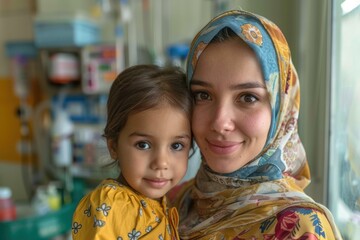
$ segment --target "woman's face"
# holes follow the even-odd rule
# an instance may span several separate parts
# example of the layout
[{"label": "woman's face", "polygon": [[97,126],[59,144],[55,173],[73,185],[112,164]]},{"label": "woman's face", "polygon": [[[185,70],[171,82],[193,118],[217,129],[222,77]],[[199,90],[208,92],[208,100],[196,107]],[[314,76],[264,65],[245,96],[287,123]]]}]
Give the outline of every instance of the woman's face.
[{"label": "woman's face", "polygon": [[220,173],[230,173],[237,170],[255,158],[264,147],[271,124],[271,110],[269,96],[264,81],[260,65],[254,52],[240,39],[232,39],[221,43],[215,43],[208,45],[200,56],[191,83],[191,90],[195,99],[195,103],[192,122],[192,127],[195,139],[209,167],[214,171]]}]

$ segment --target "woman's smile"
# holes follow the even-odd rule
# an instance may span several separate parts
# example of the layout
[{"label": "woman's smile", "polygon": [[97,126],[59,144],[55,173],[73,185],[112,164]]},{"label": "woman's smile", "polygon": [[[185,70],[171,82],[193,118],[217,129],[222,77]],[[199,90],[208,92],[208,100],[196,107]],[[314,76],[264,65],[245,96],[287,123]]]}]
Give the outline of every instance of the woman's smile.
[{"label": "woman's smile", "polygon": [[221,155],[225,155],[230,154],[238,150],[240,150],[239,149],[243,143],[244,142],[225,141],[211,140],[207,140],[208,146],[211,151],[216,154]]}]

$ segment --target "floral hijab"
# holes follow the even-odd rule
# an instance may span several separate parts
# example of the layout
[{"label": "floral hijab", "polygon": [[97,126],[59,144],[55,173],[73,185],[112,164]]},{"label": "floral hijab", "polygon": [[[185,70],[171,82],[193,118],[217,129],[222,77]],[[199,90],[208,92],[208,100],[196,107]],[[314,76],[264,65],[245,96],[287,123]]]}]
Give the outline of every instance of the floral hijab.
[{"label": "floral hijab", "polygon": [[[179,208],[180,220],[179,230],[181,239],[341,239],[330,213],[327,208],[313,201],[303,190],[310,181],[310,175],[304,149],[297,132],[297,126],[300,98],[298,77],[292,62],[288,45],[283,35],[277,26],[265,18],[243,11],[232,10],[224,13],[210,21],[197,35],[194,39],[189,53],[187,65],[187,77],[189,85],[201,54],[217,33],[225,27],[229,28],[254,50],[260,63],[268,92],[270,96],[272,120],[266,143],[261,153],[252,161],[234,172],[227,174],[222,174],[214,172],[207,166],[204,160],[195,178],[184,185],[177,192],[177,198],[174,204]],[[320,238],[310,238],[316,235]]]},{"label": "floral hijab", "polygon": [[266,144],[263,150],[258,157],[242,168],[232,173],[220,176],[218,177],[233,177],[237,179],[255,181],[263,181],[279,179],[283,177],[283,174],[292,176],[298,180],[300,185],[304,188],[309,182],[309,172],[304,149],[297,132],[297,123],[300,102],[299,83],[296,71],[292,63],[289,48],[285,38],[279,28],[274,24],[268,20],[259,16],[246,12],[233,10],[225,13],[215,18],[200,31],[193,41],[188,58],[187,73],[188,84],[190,84],[197,62],[203,51],[219,31],[226,27],[232,30],[246,43],[253,49],[256,54],[261,66],[267,89],[270,95],[271,103],[272,120]]}]

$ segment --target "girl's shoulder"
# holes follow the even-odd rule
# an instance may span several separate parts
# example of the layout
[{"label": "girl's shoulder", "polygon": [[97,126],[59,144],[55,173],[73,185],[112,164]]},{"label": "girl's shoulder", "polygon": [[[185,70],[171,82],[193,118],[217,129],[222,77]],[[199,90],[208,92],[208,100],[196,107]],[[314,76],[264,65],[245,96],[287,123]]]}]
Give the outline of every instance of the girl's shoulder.
[{"label": "girl's shoulder", "polygon": [[[138,217],[141,212],[146,210],[140,197],[128,187],[112,179],[108,179],[103,181],[94,189],[82,198],[78,204],[73,215],[73,222],[72,233],[73,239],[116,239],[121,235],[125,236],[132,233],[133,226],[137,226]],[[118,225],[122,220],[126,221],[126,223]],[[150,208],[147,215],[151,215]]]},{"label": "girl's shoulder", "polygon": [[[135,208],[141,207],[146,205],[150,208],[162,209],[162,204],[158,201],[147,197],[137,192],[130,187],[121,183],[114,179],[106,179],[101,182],[97,187],[90,192],[81,200],[79,204],[94,205],[100,205],[105,203],[109,205],[116,203],[116,208],[124,208],[124,211],[127,211],[128,206]],[[163,200],[167,201],[166,195]]]},{"label": "girl's shoulder", "polygon": [[126,202],[137,200],[137,198],[132,197],[137,195],[128,187],[120,183],[114,179],[106,179],[101,182],[98,186],[83,197],[79,204],[84,203],[89,204],[89,203],[101,205],[101,204],[105,203],[109,204],[115,202],[119,202],[128,203]]}]

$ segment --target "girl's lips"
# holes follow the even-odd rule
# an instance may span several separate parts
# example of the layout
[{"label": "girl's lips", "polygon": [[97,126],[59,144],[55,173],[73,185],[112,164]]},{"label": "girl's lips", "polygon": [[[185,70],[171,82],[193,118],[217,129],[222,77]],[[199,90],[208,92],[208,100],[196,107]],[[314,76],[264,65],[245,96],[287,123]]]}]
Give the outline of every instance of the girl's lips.
[{"label": "girl's lips", "polygon": [[209,140],[207,141],[208,143],[209,149],[216,154],[222,155],[226,154],[230,154],[234,152],[239,148],[240,144],[239,142],[223,141],[213,140]]},{"label": "girl's lips", "polygon": [[154,188],[159,189],[165,186],[169,181],[168,179],[145,179],[145,180],[150,186]]}]

